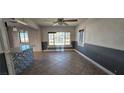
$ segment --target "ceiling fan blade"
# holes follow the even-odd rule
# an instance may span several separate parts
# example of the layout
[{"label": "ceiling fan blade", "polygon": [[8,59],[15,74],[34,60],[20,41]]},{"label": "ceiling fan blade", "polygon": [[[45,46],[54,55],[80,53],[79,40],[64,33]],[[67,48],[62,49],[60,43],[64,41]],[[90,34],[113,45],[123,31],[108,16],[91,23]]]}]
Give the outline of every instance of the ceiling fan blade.
[{"label": "ceiling fan blade", "polygon": [[24,22],[14,18],[10,18],[9,21],[9,22],[22,24],[24,25],[28,25],[28,24]]},{"label": "ceiling fan blade", "polygon": [[16,20],[18,24],[19,23],[24,25],[28,25],[28,24],[22,21],[18,20]]},{"label": "ceiling fan blade", "polygon": [[76,19],[72,19],[68,20],[63,20],[63,22],[75,22],[79,20]]},{"label": "ceiling fan blade", "polygon": [[68,26],[68,24],[63,22],[64,27],[65,26]]},{"label": "ceiling fan blade", "polygon": [[57,26],[59,24],[57,22],[52,25],[53,26]]}]

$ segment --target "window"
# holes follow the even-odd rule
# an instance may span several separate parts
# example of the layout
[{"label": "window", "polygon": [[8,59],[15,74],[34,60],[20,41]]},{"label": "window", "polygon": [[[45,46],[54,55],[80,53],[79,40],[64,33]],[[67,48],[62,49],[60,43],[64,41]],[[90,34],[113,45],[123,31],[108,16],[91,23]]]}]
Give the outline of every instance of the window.
[{"label": "window", "polygon": [[66,32],[65,35],[66,33],[65,38],[65,45],[70,45],[70,32]]},{"label": "window", "polygon": [[29,41],[28,35],[28,31],[24,31],[19,33],[20,38],[20,42],[23,43],[28,43]]},{"label": "window", "polygon": [[49,41],[49,45],[54,45],[54,38],[55,32],[48,32]]},{"label": "window", "polygon": [[79,31],[79,45],[83,45],[84,43],[84,30],[85,29]]},{"label": "window", "polygon": [[70,32],[48,32],[49,41],[49,45],[70,45]]}]

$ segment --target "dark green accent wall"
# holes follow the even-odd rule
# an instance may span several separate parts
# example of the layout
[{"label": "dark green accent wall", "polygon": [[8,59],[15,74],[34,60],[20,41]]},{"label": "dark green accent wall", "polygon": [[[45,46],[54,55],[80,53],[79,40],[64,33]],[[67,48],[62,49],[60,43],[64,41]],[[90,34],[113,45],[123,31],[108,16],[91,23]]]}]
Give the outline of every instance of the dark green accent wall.
[{"label": "dark green accent wall", "polygon": [[77,41],[75,44],[75,49],[76,49],[85,55],[93,60],[107,69],[115,74],[120,75],[124,75],[124,51],[119,50],[110,48],[103,47],[95,45],[85,43],[84,46],[85,47],[78,46]]},{"label": "dark green accent wall", "polygon": [[8,71],[6,63],[5,57],[4,53],[1,53],[0,56],[0,75],[7,75],[8,73]]}]

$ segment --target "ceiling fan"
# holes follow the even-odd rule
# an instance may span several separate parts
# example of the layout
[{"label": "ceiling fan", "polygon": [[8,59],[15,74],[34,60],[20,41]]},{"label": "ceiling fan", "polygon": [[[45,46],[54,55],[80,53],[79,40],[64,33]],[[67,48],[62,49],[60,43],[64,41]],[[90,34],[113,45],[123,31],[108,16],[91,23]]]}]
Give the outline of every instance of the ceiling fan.
[{"label": "ceiling fan", "polygon": [[58,18],[57,21],[53,22],[54,23],[53,26],[60,26],[58,25],[62,26],[66,26],[69,25],[65,22],[77,22],[79,20],[75,19],[69,19],[65,20],[64,18]]}]

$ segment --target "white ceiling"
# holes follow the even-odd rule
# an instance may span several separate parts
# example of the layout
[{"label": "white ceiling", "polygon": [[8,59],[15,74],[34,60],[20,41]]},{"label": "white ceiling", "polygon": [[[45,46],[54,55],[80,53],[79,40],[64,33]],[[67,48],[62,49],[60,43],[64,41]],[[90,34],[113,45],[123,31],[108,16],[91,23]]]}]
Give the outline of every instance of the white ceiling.
[{"label": "white ceiling", "polygon": [[[44,26],[52,26],[54,21],[55,23],[57,20],[57,18],[26,18],[22,20],[29,24],[33,25]],[[65,22],[69,25],[67,26],[76,26],[83,22],[84,20],[85,22],[87,18],[63,18],[66,19],[78,19],[78,21],[76,22]]]}]

